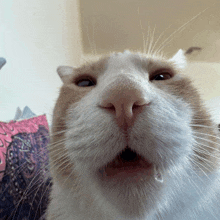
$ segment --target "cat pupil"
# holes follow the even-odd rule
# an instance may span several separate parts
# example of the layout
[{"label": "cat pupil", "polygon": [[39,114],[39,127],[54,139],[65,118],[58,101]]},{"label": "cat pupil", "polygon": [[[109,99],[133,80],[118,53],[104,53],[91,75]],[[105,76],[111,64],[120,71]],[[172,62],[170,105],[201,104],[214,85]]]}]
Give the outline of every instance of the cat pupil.
[{"label": "cat pupil", "polygon": [[171,78],[171,76],[167,73],[163,73],[165,74],[159,74],[154,77],[154,80],[166,80]]},{"label": "cat pupil", "polygon": [[88,79],[84,79],[82,80],[81,80],[76,84],[81,87],[93,86],[94,84],[94,82],[92,80]]},{"label": "cat pupil", "polygon": [[164,75],[160,74],[161,75],[157,75],[155,78],[155,80],[163,80],[164,79]]}]

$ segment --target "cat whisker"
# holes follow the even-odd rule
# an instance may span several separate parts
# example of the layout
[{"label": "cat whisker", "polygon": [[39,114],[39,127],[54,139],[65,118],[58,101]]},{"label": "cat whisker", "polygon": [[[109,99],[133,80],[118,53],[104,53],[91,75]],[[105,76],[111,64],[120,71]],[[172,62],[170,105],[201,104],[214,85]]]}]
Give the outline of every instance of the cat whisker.
[{"label": "cat whisker", "polygon": [[50,138],[54,137],[65,134],[66,130],[62,130],[62,131],[52,133],[51,131],[51,134],[49,136]]},{"label": "cat whisker", "polygon": [[152,53],[155,55],[158,53],[155,52],[154,54],[153,51],[155,51],[155,46],[156,48],[157,44],[162,36],[164,35],[165,31],[169,29],[172,25],[172,24],[168,26],[159,36],[155,42],[152,49]]},{"label": "cat whisker", "polygon": [[[26,161],[15,170],[10,171],[12,172],[7,172],[5,175],[6,176],[11,174],[12,173],[14,174],[14,178],[16,178],[16,174],[18,176],[23,170],[23,169],[25,166],[27,162]],[[8,188],[9,187],[11,186],[9,184],[5,189],[5,190],[1,192],[4,193]]]},{"label": "cat whisker", "polygon": [[148,50],[147,54],[152,54],[152,47],[154,39],[155,31],[156,27],[155,25],[153,32],[151,37],[151,31],[150,34],[150,39],[149,43]]},{"label": "cat whisker", "polygon": [[198,118],[193,118],[190,120],[195,121],[210,121],[210,119]]},{"label": "cat whisker", "polygon": [[189,24],[197,18],[211,7],[207,7],[207,8],[200,12],[196,15],[193,17],[188,21],[181,26],[171,34],[168,38],[163,41],[161,45],[157,50],[157,52],[158,52],[164,49],[165,45],[166,47],[172,39],[172,38],[175,34],[184,30],[187,26]]},{"label": "cat whisker", "polygon": [[201,166],[205,168],[206,171],[207,169],[204,165],[200,163],[196,160],[192,159],[194,158],[189,158],[190,162],[195,165],[196,165],[196,167],[200,169],[200,172],[201,170],[203,174],[208,178],[209,178],[207,174],[201,167]]},{"label": "cat whisker", "polygon": [[[74,174],[74,170],[72,170],[70,174],[68,176],[64,181],[62,184],[63,187],[64,185],[69,178]],[[69,193],[68,197],[70,195]]]},{"label": "cat whisker", "polygon": [[[51,189],[51,185],[52,179],[50,179],[48,185],[43,192],[43,194],[42,194],[39,202],[37,207],[36,212],[34,219],[35,220],[37,216],[37,211],[39,208],[41,204],[42,200],[45,195],[46,192],[49,191],[50,187]],[[44,183],[45,185],[47,184],[45,183]]]},{"label": "cat whisker", "polygon": [[198,139],[206,141],[215,145],[216,145],[220,146],[220,144],[215,142],[208,139],[202,138],[198,136],[194,135],[194,137],[198,138]]},{"label": "cat whisker", "polygon": [[[219,160],[220,157],[216,156],[216,154],[220,153],[220,152],[219,150],[214,152],[209,152],[207,148],[203,149],[205,148],[200,145],[196,145],[196,149],[194,149],[194,152],[200,155],[202,154],[204,158],[205,157],[209,157],[211,160],[211,158]],[[214,161],[213,164],[216,164]],[[209,162],[212,163],[212,161]]]},{"label": "cat whisker", "polygon": [[92,54],[96,54],[96,51],[94,47],[94,42],[92,42],[89,36],[89,32],[88,25],[85,25],[83,21],[84,28],[85,27],[86,28],[86,32],[87,38],[89,42],[90,47],[92,51]]},{"label": "cat whisker", "polygon": [[[201,148],[202,149],[203,149],[210,153],[211,154],[220,152],[220,149],[213,147],[210,146],[202,143],[200,143],[196,141],[195,142],[196,146]],[[208,151],[210,150],[208,149],[213,150],[212,152]]]},{"label": "cat whisker", "polygon": [[[31,207],[29,211],[28,220],[30,218],[31,210],[31,209],[33,206],[33,204],[37,195],[37,194],[39,191],[42,185],[45,184],[44,181],[42,184],[41,182],[37,189],[33,190],[35,191],[34,196],[32,191],[31,195],[33,195],[33,198],[31,203],[30,206]],[[35,211],[37,211],[36,209]]]},{"label": "cat whisker", "polygon": [[197,124],[190,124],[190,126],[195,127],[209,128],[213,129],[214,126],[213,125],[209,125]]},{"label": "cat whisker", "polygon": [[[199,151],[198,149],[194,155],[195,156],[200,159],[201,159],[201,161],[205,162],[206,161],[210,163],[208,164],[216,165],[216,163],[212,161],[209,161],[211,160],[204,158],[206,157],[199,156],[199,154],[201,154],[213,157],[214,158],[216,158],[214,155],[210,154],[205,151],[204,151],[201,149],[199,149]],[[206,164],[209,166],[211,165]],[[218,157],[217,159],[219,159]]]},{"label": "cat whisker", "polygon": [[146,53],[146,44],[144,30],[143,32],[144,29],[142,25],[142,22],[140,18],[140,9],[138,6],[138,10],[136,11],[138,11],[139,23],[141,28],[142,36],[143,40],[142,38],[143,42],[143,53]]},{"label": "cat whisker", "polygon": [[48,148],[50,152],[54,152],[58,151],[59,153],[60,149],[56,147],[61,146],[65,144],[65,141],[62,141],[62,142],[51,145],[48,146]]},{"label": "cat whisker", "polygon": [[145,41],[146,46],[145,46],[147,51],[145,52],[147,53],[149,45],[150,33],[150,27],[148,24],[147,35],[147,39]]},{"label": "cat whisker", "polygon": [[[212,137],[218,140],[220,140],[220,137],[216,136],[217,135],[212,135],[202,132],[193,131],[194,134],[199,134],[207,136]],[[216,143],[218,143],[217,141]]]},{"label": "cat whisker", "polygon": [[49,143],[48,148],[53,151],[54,150],[60,150],[56,148],[57,146],[65,144],[66,140],[66,138],[63,138],[58,141],[51,143]]},{"label": "cat whisker", "polygon": [[97,54],[97,49],[95,41],[95,32],[94,34],[95,26],[95,20],[93,16],[92,21],[92,31],[93,43],[93,47],[95,54],[96,56]]},{"label": "cat whisker", "polygon": [[38,176],[42,170],[41,170],[36,173],[36,174],[25,189],[25,190],[22,195],[20,199],[16,205],[16,207],[14,211],[13,211],[9,217],[10,220],[10,216],[11,218],[14,213],[14,215],[16,214],[18,209],[21,203],[22,204],[23,204],[25,200],[25,198],[28,194],[29,191],[34,185],[39,180],[35,181]]},{"label": "cat whisker", "polygon": [[[196,184],[192,177],[189,177],[190,181],[194,186],[198,193],[198,194],[203,195],[204,193],[201,189],[199,185]],[[201,176],[202,175],[199,175],[197,170],[192,170],[190,171],[195,173],[194,174],[200,181],[204,183],[204,181]],[[191,163],[195,165],[195,166],[199,168],[199,170],[201,170],[203,174],[204,171],[199,167],[198,166],[198,165],[191,161]],[[191,160],[191,158],[188,159]]]},{"label": "cat whisker", "polygon": [[[66,160],[62,161],[62,163],[59,162],[62,160],[63,157],[65,160],[65,155],[61,157],[54,161],[54,162],[50,167],[50,168],[63,167],[61,170],[60,168],[59,171],[60,173],[61,171],[65,170],[65,167],[66,168],[71,164],[67,163],[70,162]],[[64,167],[63,166],[65,163],[66,165]]]}]

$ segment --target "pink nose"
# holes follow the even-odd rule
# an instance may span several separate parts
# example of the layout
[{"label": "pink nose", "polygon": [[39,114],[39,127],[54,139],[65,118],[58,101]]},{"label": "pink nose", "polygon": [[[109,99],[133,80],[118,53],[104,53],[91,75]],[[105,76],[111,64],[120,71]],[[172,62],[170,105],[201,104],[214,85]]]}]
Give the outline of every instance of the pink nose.
[{"label": "pink nose", "polygon": [[124,129],[125,131],[129,128],[128,127],[132,126],[135,120],[137,115],[143,110],[144,106],[145,106],[149,105],[150,101],[149,100],[144,94],[144,89],[139,87],[141,86],[140,85],[132,80],[126,77],[118,77],[117,80],[116,80],[105,87],[103,93],[102,91],[100,106],[111,112],[111,113],[115,115],[118,125]]}]

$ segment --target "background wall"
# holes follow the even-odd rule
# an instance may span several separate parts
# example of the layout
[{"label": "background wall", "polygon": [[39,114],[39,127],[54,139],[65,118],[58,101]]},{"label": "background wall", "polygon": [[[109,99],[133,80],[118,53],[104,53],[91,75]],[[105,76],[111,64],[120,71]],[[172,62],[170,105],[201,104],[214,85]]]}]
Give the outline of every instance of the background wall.
[{"label": "background wall", "polygon": [[56,72],[57,66],[62,65],[77,66],[86,59],[116,50],[121,52],[125,49],[144,50],[144,41],[147,45],[154,42],[156,48],[162,47],[166,55],[170,57],[181,48],[185,50],[192,46],[197,46],[202,48],[201,52],[194,53],[188,56],[190,63],[187,73],[194,81],[196,86],[201,93],[206,105],[210,108],[215,120],[220,123],[220,64],[218,64],[220,60],[220,0],[175,0],[111,0],[46,0],[37,0],[33,1],[25,0],[0,0],[0,57],[7,58],[7,63],[0,72],[0,120],[6,121],[12,119],[18,106],[23,109],[26,104],[37,114],[47,113],[47,117],[51,121],[51,114],[61,82]]},{"label": "background wall", "polygon": [[58,94],[58,89],[61,85],[61,81],[56,73],[57,66],[62,65],[74,65],[78,64],[82,51],[81,34],[79,26],[79,16],[77,0],[36,0],[32,1],[28,0],[0,0],[0,57],[6,57],[7,63],[0,72],[0,120],[9,120],[14,118],[15,112],[18,105],[22,110],[26,104],[31,108],[34,113],[39,114],[47,113],[50,120],[51,111]]},{"label": "background wall", "polygon": [[[192,46],[200,46],[206,48],[213,46],[220,38],[220,0],[130,0],[80,0],[81,24],[83,40],[83,51],[86,53],[104,53],[110,51],[121,51],[128,48],[134,50],[143,50],[143,36],[148,45],[152,39],[157,43],[155,48],[164,45],[163,51],[169,56],[175,53],[179,48],[186,49]],[[209,52],[208,57],[212,56],[215,52],[213,47]],[[168,37],[170,37],[168,41],[164,42]],[[220,58],[220,54],[218,54],[218,59]]]},{"label": "background wall", "polygon": [[190,78],[192,79],[192,81],[198,90],[201,95],[201,96],[204,101],[204,103],[209,110],[213,119],[216,123],[220,123],[220,63],[214,62],[194,62],[189,62],[187,70],[185,74]]}]

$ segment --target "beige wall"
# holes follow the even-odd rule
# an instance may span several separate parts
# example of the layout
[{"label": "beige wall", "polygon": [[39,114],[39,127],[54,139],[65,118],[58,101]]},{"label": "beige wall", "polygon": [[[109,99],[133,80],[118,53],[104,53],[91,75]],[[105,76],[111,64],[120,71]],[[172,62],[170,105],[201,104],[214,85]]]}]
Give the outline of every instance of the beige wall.
[{"label": "beige wall", "polygon": [[220,123],[220,63],[204,62],[190,62],[188,66],[186,73],[187,76],[192,79],[193,83],[200,93],[205,105],[209,108],[210,112],[212,115],[215,122]]},{"label": "beige wall", "polygon": [[[143,37],[149,43],[153,38],[155,43],[159,37],[156,47],[158,47],[162,44],[165,52],[169,55],[174,54],[179,48],[186,49],[192,46],[199,46],[205,48],[216,42],[220,37],[220,1],[218,0],[132,0],[94,0],[90,1],[86,0],[80,0],[80,9],[82,16],[83,44],[83,48],[86,53],[100,53],[117,50],[122,51],[128,49],[138,50],[143,49]],[[169,37],[168,41],[164,42]]]},{"label": "beige wall", "polygon": [[190,62],[188,66],[188,71],[187,69],[186,73],[193,81],[193,82],[198,89],[203,98],[204,102],[211,99],[220,96],[220,63],[196,62]]}]

